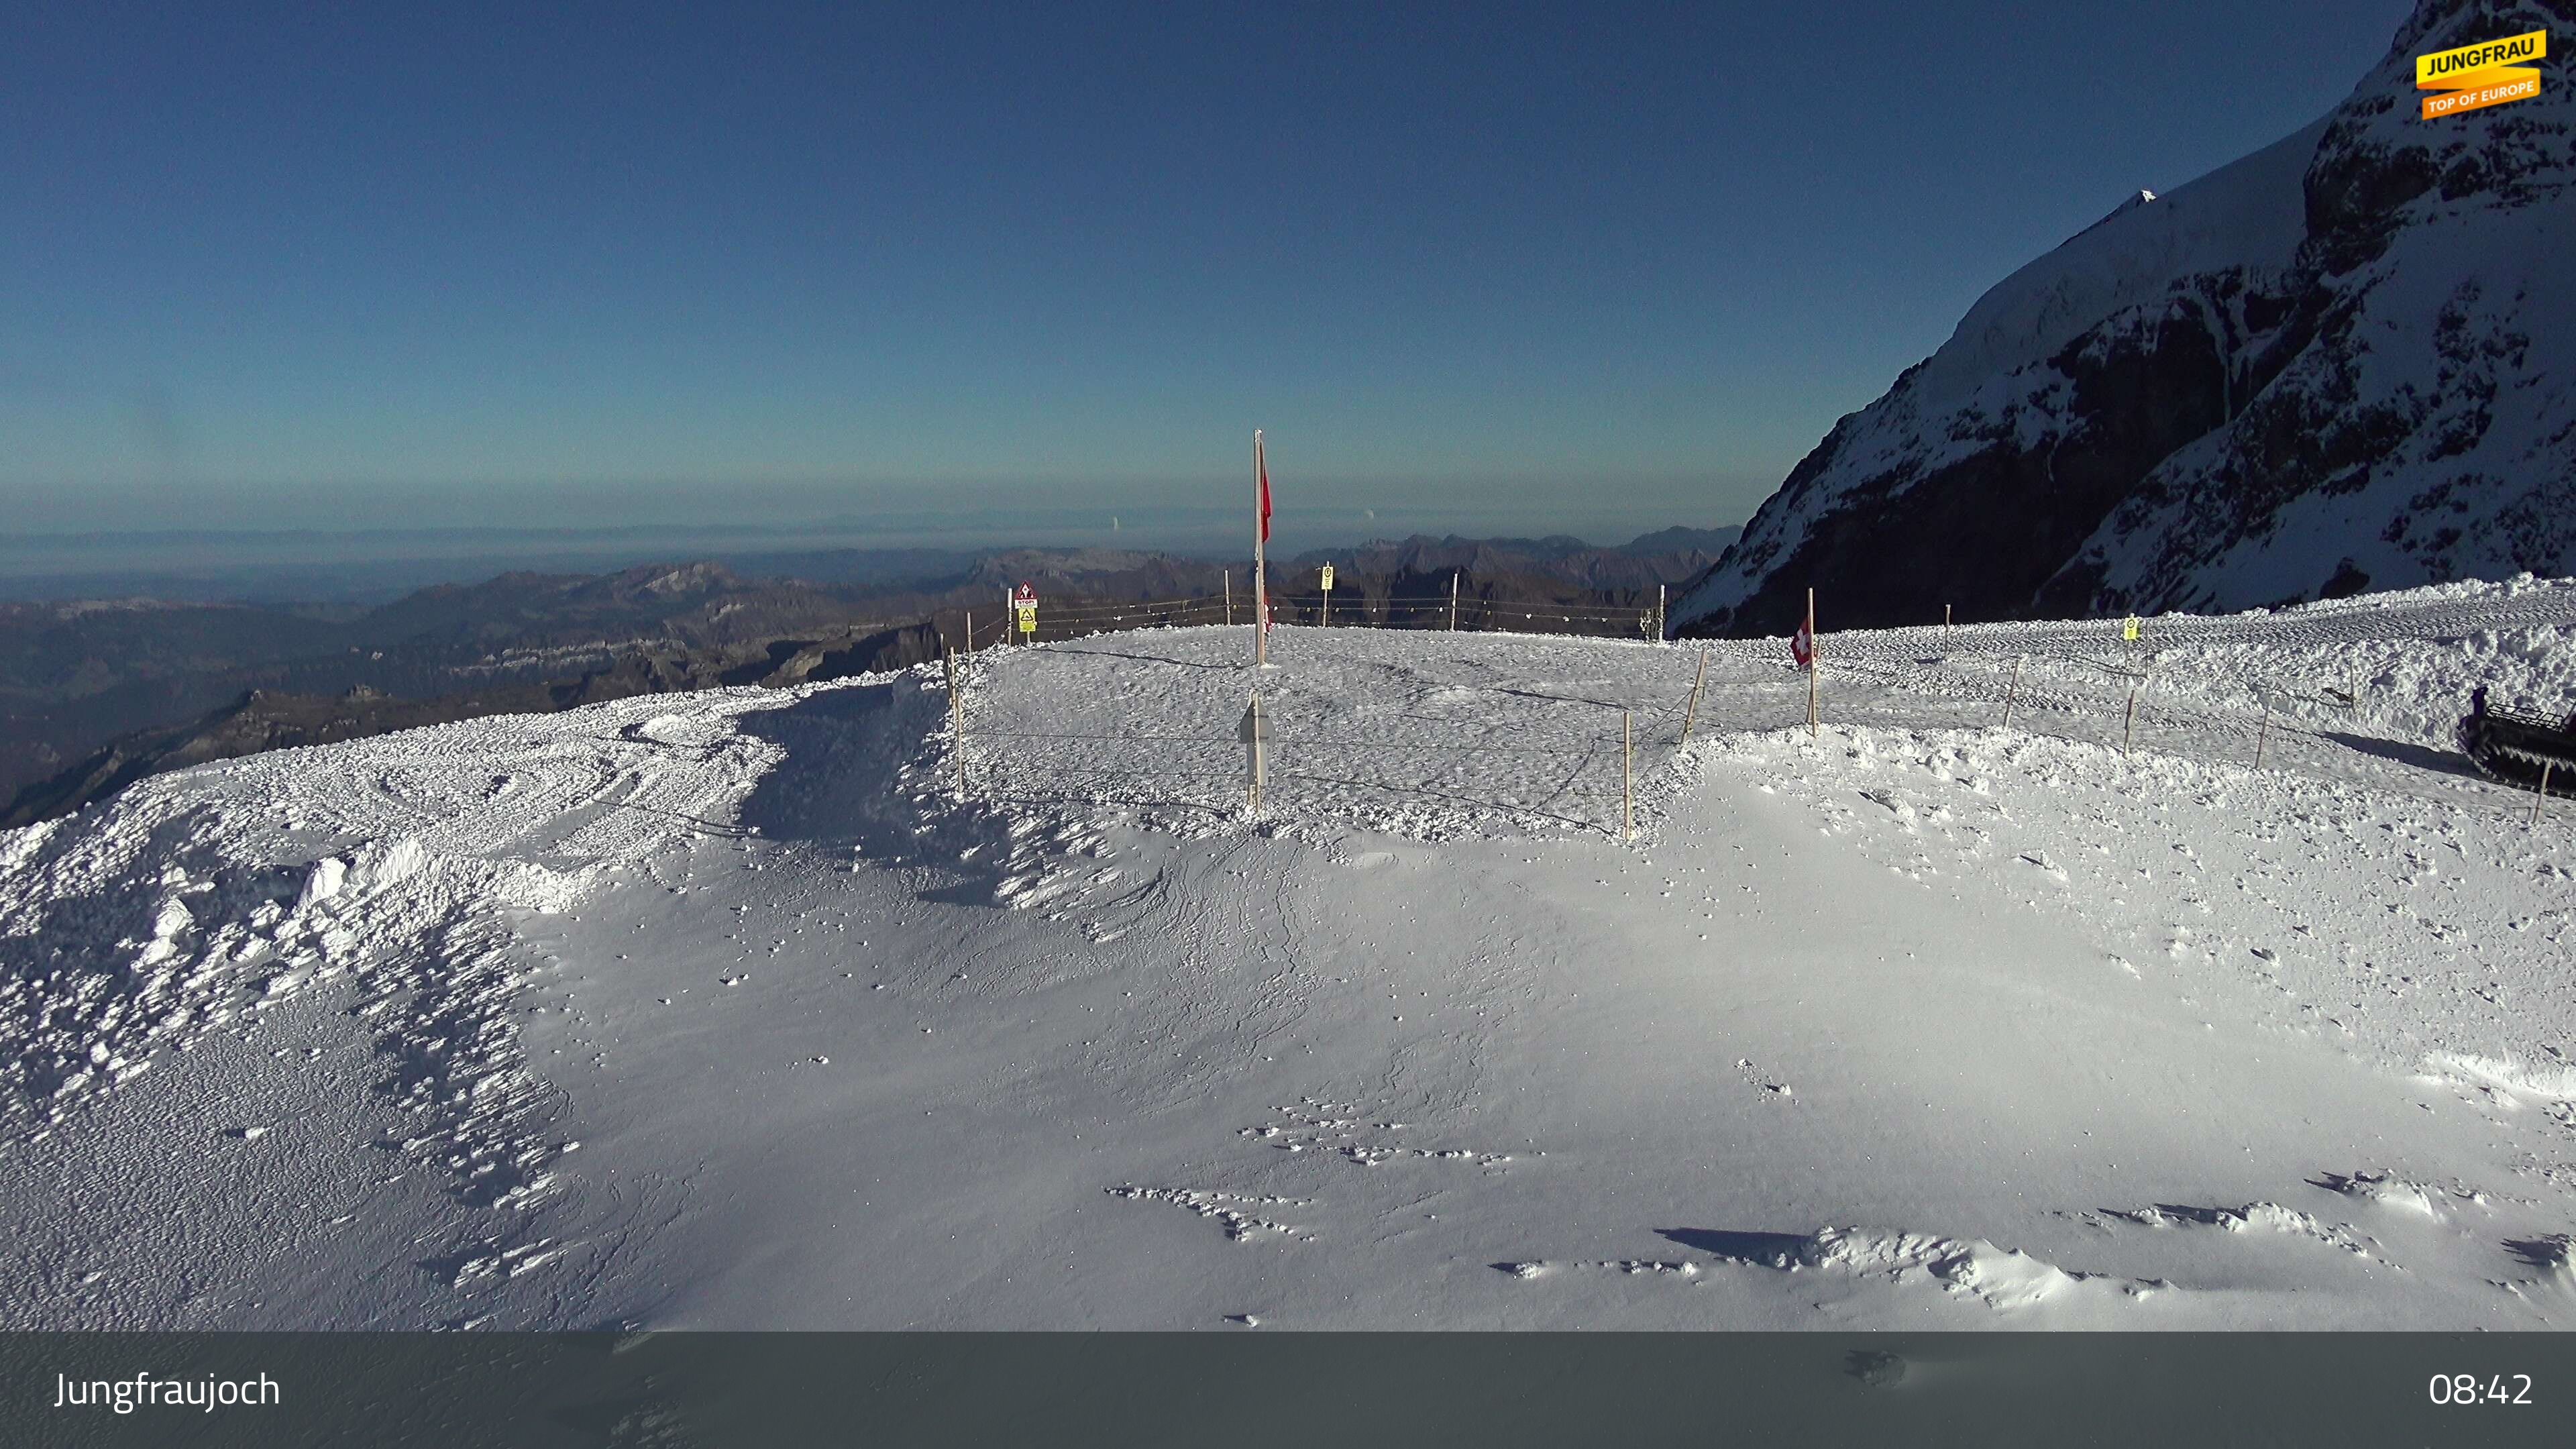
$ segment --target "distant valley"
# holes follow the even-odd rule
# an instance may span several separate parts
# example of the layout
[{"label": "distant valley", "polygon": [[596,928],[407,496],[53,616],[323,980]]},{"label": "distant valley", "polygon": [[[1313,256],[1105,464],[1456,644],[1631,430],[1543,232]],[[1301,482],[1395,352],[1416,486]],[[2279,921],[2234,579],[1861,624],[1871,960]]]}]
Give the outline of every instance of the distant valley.
[{"label": "distant valley", "polygon": [[[161,770],[278,747],[323,743],[497,713],[542,712],[647,692],[797,682],[914,663],[964,641],[969,613],[979,613],[978,643],[999,623],[1002,591],[1026,580],[1052,601],[1144,601],[1219,594],[1229,579],[1249,597],[1249,564],[1093,547],[861,558],[819,553],[780,558],[810,576],[760,577],[715,561],[644,565],[602,574],[511,572],[475,584],[431,586],[374,608],[342,603],[219,604],[136,599],[0,604],[0,819],[8,827],[64,813]],[[1344,602],[1446,589],[1454,572],[1469,597],[1630,606],[1708,570],[1737,531],[1672,528],[1611,548],[1568,537],[1532,539],[1415,536],[1272,560],[1273,587],[1285,603],[1315,590],[1322,563],[1337,565],[1337,610]]]}]

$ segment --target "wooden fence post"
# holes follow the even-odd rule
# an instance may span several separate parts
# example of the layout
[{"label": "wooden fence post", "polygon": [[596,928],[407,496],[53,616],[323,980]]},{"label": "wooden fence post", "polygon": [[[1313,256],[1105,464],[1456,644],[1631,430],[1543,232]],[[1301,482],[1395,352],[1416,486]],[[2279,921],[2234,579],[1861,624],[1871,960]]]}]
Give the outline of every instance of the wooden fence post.
[{"label": "wooden fence post", "polygon": [[2548,797],[2549,783],[2555,761],[2544,760],[2540,781],[2535,794],[2535,800],[2527,827],[2536,827],[2539,821],[2543,805]]},{"label": "wooden fence post", "polygon": [[2004,705],[2001,728],[2008,729],[2013,705],[2017,696],[2018,680],[2027,656],[2017,656],[2015,666]]},{"label": "wooden fence post", "polygon": [[1695,719],[1696,709],[1702,695],[1708,654],[1705,646],[1700,657],[1693,687],[1689,700],[1679,742],[1680,747],[1686,748]]},{"label": "wooden fence post", "polygon": [[957,798],[961,805],[966,799],[968,790],[965,733],[962,705],[962,695],[954,651],[943,656],[951,708],[953,750],[956,756]]},{"label": "wooden fence post", "polygon": [[1808,590],[1806,627],[1808,636],[1808,718],[1812,739],[1820,735],[1820,723],[1818,693],[1818,678],[1821,662],[1821,652],[1815,628],[1815,609],[1814,588]]},{"label": "wooden fence post", "polygon": [[2268,737],[2268,728],[2271,709],[2267,699],[2258,733],[2257,747],[2254,759],[2254,768],[2261,769]]},{"label": "wooden fence post", "polygon": [[1230,627],[1234,621],[1234,611],[1230,580],[1230,569],[1223,572],[1225,603],[1225,624]]},{"label": "wooden fence post", "polygon": [[1459,587],[1459,573],[1453,570],[1452,591],[1449,615],[1449,630],[1455,633],[1457,626]]},{"label": "wooden fence post", "polygon": [[2124,731],[2122,753],[2124,760],[2130,755],[2133,732],[2137,686],[2134,681],[2128,697],[2124,720]]},{"label": "wooden fence post", "polygon": [[1945,654],[1951,646],[1951,640],[1953,625],[1953,618],[1952,605],[1945,603],[1944,608],[1944,648]]},{"label": "wooden fence post", "polygon": [[1633,840],[1634,832],[1633,807],[1633,711],[1623,711],[1623,840]]}]

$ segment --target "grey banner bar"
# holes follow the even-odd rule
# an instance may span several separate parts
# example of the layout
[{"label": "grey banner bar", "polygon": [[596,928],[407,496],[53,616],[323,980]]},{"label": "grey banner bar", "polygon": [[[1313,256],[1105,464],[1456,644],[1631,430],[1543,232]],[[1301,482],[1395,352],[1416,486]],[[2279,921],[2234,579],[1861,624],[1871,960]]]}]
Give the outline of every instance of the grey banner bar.
[{"label": "grey banner bar", "polygon": [[[769,1446],[811,1444],[1124,1446],[1729,1444],[2510,1446],[2576,1443],[2576,1341],[2560,1335],[1277,1334],[1251,1330],[1228,1334],[408,1334],[0,1335],[0,1444],[56,1446]],[[225,1383],[275,1395],[273,1404],[200,1406]]]}]

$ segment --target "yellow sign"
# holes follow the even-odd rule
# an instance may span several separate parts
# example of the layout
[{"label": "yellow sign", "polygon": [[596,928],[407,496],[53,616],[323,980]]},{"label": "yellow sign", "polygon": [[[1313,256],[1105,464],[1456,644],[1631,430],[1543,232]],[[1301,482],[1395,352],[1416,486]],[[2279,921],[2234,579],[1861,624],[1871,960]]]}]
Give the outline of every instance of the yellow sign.
[{"label": "yellow sign", "polygon": [[2416,60],[2416,82],[2419,88],[2455,88],[2460,83],[2456,78],[2497,66],[2520,66],[2546,57],[2547,31],[2537,31],[2513,37],[2419,56]]},{"label": "yellow sign", "polygon": [[1321,573],[1321,589],[1326,592],[1332,591],[1334,581],[1334,567],[1328,563],[1322,566]]},{"label": "yellow sign", "polygon": [[1037,626],[1037,606],[1033,603],[1016,605],[1016,612],[1018,628],[1021,633],[1033,635]]},{"label": "yellow sign", "polygon": [[2134,642],[2140,638],[2140,621],[2134,616],[2130,616],[2125,619],[2122,630],[2122,637],[2125,641]]},{"label": "yellow sign", "polygon": [[2439,93],[2422,98],[2421,115],[2426,119],[2537,97],[2541,88],[2541,72],[2530,64],[2546,56],[2547,31],[2539,31],[2416,57],[2416,87],[2421,90]]}]

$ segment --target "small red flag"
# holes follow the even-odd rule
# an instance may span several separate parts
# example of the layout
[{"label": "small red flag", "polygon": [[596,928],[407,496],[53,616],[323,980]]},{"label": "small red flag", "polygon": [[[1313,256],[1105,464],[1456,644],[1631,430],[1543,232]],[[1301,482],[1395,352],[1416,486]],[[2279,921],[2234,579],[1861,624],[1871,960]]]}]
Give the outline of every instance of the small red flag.
[{"label": "small red flag", "polygon": [[1266,543],[1270,535],[1270,519],[1272,511],[1270,488],[1266,470],[1266,451],[1257,441],[1257,468],[1259,483],[1259,538]]},{"label": "small red flag", "polygon": [[1809,625],[1803,622],[1791,639],[1791,649],[1796,665],[1802,669],[1811,667],[1813,656],[1813,640]]}]

